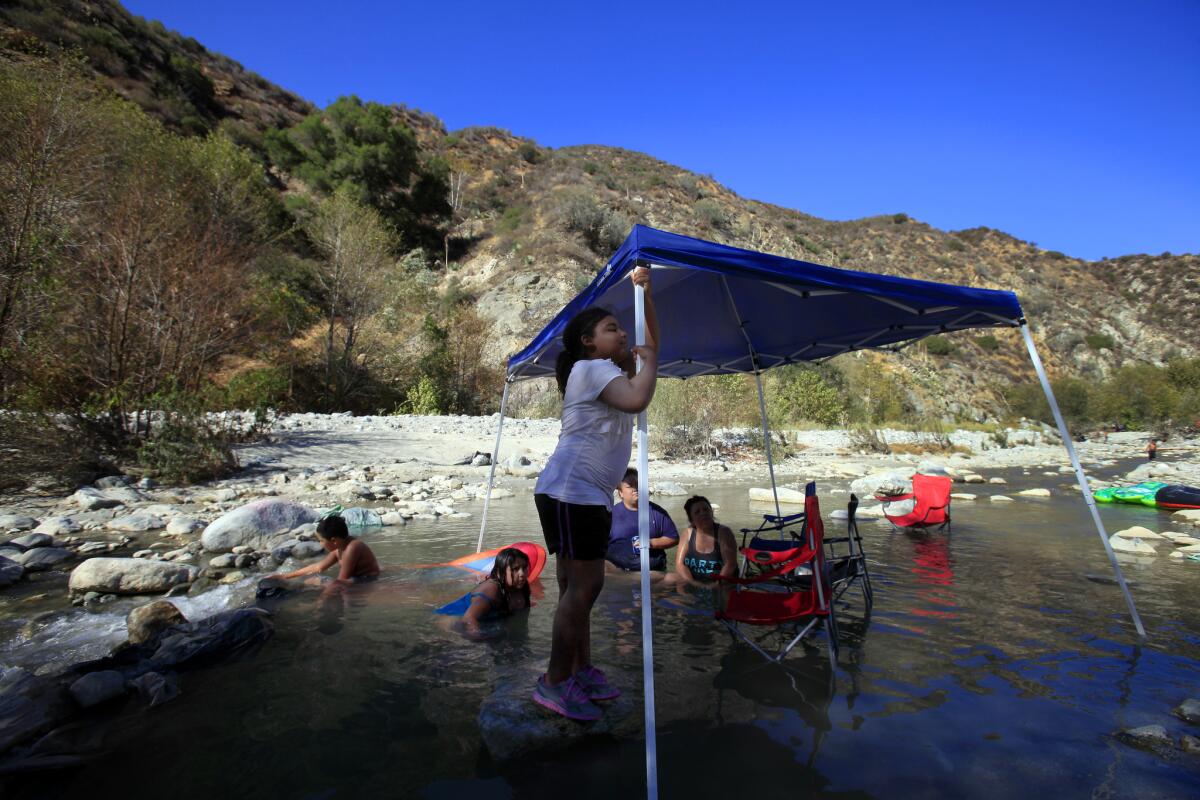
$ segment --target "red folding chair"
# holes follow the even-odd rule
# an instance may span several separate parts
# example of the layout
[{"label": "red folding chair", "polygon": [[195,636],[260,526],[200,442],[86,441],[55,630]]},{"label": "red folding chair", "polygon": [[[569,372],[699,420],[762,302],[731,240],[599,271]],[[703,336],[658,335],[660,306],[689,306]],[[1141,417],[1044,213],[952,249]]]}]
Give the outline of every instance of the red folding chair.
[{"label": "red folding chair", "polygon": [[[876,499],[883,501],[885,517],[897,528],[926,528],[935,526],[946,527],[951,523],[950,509],[952,482],[948,476],[915,474],[912,478],[913,489],[911,493],[895,496],[876,495]],[[915,502],[911,511],[901,514],[888,514],[888,505],[911,499]]]},{"label": "red folding chair", "polygon": [[[744,530],[742,535],[755,534],[749,543],[739,548],[744,557],[739,576],[719,579],[732,587],[723,606],[715,614],[732,633],[770,661],[780,663],[794,647],[819,625],[824,626],[829,643],[829,661],[836,670],[837,648],[836,621],[832,604],[832,588],[825,562],[823,543],[824,531],[814,482],[806,486],[805,512],[784,517],[764,516],[764,522],[757,531]],[[777,630],[789,627],[797,632],[774,653],[769,652],[741,629],[741,625],[770,626]],[[771,539],[758,535],[771,530],[778,532],[781,538]]]}]

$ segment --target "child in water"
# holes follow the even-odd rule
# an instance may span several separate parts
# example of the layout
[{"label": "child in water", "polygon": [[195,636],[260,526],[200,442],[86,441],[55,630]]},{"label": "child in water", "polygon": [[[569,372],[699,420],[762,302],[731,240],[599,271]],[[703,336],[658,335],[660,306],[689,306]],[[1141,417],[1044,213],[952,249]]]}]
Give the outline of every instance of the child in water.
[{"label": "child in water", "polygon": [[[537,682],[532,695],[535,703],[569,718],[582,721],[597,720],[602,714],[595,701],[612,700],[621,694],[591,662],[590,613],[604,583],[605,559],[611,525],[612,495],[628,465],[632,442],[632,415],[644,410],[653,398],[657,369],[658,329],[650,288],[650,269],[638,268],[631,273],[632,282],[644,288],[648,345],[631,349],[616,318],[603,308],[589,307],[572,318],[564,328],[556,369],[558,387],[563,396],[561,432],[556,448],[537,481],[534,499],[549,553],[555,554],[560,598],[554,615],[551,650],[547,671]],[[644,361],[641,372],[634,369],[637,355]]]},{"label": "child in water", "polygon": [[450,616],[462,615],[464,629],[468,636],[478,636],[481,632],[480,623],[530,608],[530,589],[528,581],[529,560],[525,553],[515,547],[503,548],[496,556],[490,574],[471,591],[457,600],[438,609],[437,613]]},{"label": "child in water", "polygon": [[380,574],[381,570],[374,554],[367,544],[360,539],[350,536],[345,521],[340,515],[335,514],[323,518],[318,522],[316,532],[320,542],[329,554],[320,561],[289,573],[269,576],[285,580],[317,574],[325,571],[336,564],[340,564],[336,583],[347,584],[374,580]]}]

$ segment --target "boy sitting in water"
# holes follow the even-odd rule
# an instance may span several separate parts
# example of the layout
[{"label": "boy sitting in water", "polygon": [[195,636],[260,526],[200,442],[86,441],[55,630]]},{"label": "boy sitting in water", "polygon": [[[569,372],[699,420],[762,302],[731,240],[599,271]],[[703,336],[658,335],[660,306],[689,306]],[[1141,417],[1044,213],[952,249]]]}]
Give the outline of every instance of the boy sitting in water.
[{"label": "boy sitting in water", "polygon": [[320,561],[292,572],[270,576],[286,580],[321,573],[336,564],[340,564],[336,583],[354,583],[368,581],[377,578],[381,570],[374,554],[367,544],[360,539],[350,536],[344,519],[337,514],[325,517],[318,522],[316,532],[320,542],[329,554]]}]

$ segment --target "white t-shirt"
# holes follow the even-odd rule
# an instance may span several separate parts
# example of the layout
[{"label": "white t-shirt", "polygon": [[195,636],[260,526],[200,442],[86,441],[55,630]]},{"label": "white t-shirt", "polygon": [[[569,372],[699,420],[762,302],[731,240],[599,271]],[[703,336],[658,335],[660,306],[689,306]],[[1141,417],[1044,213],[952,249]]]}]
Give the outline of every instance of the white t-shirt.
[{"label": "white t-shirt", "polygon": [[540,475],[534,491],[568,503],[609,507],[612,503],[612,494],[628,466],[632,445],[632,415],[613,408],[597,398],[608,384],[625,373],[611,359],[583,359],[575,363],[569,376],[564,397],[560,437],[555,450]]}]

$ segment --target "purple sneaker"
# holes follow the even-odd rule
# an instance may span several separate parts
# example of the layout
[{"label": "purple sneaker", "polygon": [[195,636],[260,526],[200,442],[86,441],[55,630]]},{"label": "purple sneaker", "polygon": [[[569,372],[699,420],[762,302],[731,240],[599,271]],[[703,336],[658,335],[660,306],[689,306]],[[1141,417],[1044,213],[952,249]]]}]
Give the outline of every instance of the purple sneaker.
[{"label": "purple sneaker", "polygon": [[551,687],[546,684],[544,674],[538,680],[532,696],[534,702],[563,716],[573,720],[588,722],[598,720],[602,715],[602,710],[592,702],[574,675],[557,686]]},{"label": "purple sneaker", "polygon": [[622,693],[617,688],[608,682],[604,672],[594,666],[588,665],[573,676],[574,680],[578,681],[586,695],[591,701],[603,701],[616,699]]}]

